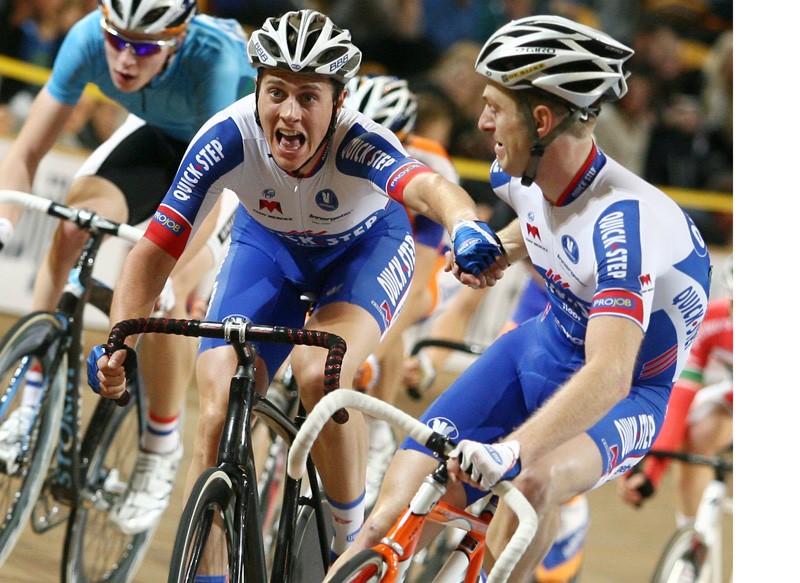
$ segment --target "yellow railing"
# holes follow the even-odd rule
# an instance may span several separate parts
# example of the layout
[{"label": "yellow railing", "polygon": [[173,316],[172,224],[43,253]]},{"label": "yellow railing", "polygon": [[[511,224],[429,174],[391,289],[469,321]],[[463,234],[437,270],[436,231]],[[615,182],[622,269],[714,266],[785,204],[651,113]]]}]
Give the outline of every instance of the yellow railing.
[{"label": "yellow railing", "polygon": [[[733,200],[732,193],[664,187],[664,191],[683,207],[687,207],[718,212],[733,213]],[[44,85],[51,74],[49,69],[0,55],[0,77],[5,76],[12,77],[27,83]],[[488,180],[490,164],[482,161],[462,158],[455,158],[454,163],[458,172],[463,178],[484,181]],[[92,96],[107,99],[95,85],[88,85],[87,92]]]},{"label": "yellow railing", "polygon": [[[35,65],[0,55],[0,77],[7,76],[23,82],[39,85],[44,85],[49,78],[51,72],[48,68]],[[86,92],[93,97],[103,99],[108,99],[95,85],[91,84],[86,87]]]},{"label": "yellow railing", "polygon": [[[733,198],[731,193],[670,187],[661,187],[661,189],[683,207],[719,212],[733,213]],[[457,171],[462,178],[474,180],[488,180],[490,166],[488,162],[462,158],[455,158],[453,161]]]}]

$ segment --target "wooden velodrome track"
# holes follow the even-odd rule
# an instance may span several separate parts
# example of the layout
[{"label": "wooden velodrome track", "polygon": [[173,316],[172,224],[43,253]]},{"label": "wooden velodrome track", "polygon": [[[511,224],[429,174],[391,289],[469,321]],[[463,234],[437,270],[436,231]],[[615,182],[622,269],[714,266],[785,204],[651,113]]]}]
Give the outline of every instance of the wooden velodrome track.
[{"label": "wooden velodrome track", "polygon": [[[581,583],[643,583],[648,581],[662,546],[668,539],[674,526],[671,476],[668,474],[659,494],[641,509],[635,510],[622,504],[617,497],[614,483],[608,484],[589,494],[591,513],[591,521]],[[58,581],[64,526],[38,536],[28,527],[4,565],[0,569],[0,583],[48,583]],[[181,495],[184,484],[184,476],[191,453],[192,440],[188,437],[194,429],[197,409],[196,392],[190,391],[184,437],[186,453],[171,504],[162,519],[147,555],[133,581],[139,583],[166,582],[173,539],[181,511]],[[729,516],[726,526],[726,564],[731,565],[731,520]],[[0,316],[0,333],[4,333],[15,319],[8,316]],[[86,345],[90,347],[102,341],[101,334],[89,333]],[[412,402],[403,402],[406,409],[413,414],[420,412],[420,404]],[[91,399],[96,397],[90,394],[85,398],[84,413],[91,410]]]}]

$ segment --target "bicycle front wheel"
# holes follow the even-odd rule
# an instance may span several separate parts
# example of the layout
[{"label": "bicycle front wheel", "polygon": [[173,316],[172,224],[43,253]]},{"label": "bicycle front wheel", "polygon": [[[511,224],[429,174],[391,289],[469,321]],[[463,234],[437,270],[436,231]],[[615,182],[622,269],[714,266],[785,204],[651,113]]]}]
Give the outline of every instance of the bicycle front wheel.
[{"label": "bicycle front wheel", "polygon": [[233,518],[233,507],[235,499],[231,479],[225,472],[217,468],[209,468],[202,473],[195,485],[183,511],[174,544],[169,576],[169,583],[193,583],[197,574],[226,575],[228,581],[234,581],[238,575],[234,566],[237,556]]},{"label": "bicycle front wheel", "polygon": [[[0,429],[4,438],[0,444],[0,548],[0,566],[4,562],[17,540],[37,500],[58,440],[66,388],[67,366],[66,356],[63,350],[63,326],[56,316],[47,312],[37,312],[23,318],[12,327],[0,342]],[[22,404],[26,372],[41,369],[42,396],[30,415],[23,415]]]},{"label": "bicycle front wheel", "polygon": [[143,559],[155,528],[133,535],[124,534],[109,518],[109,511],[123,494],[133,473],[141,426],[139,418],[141,392],[136,385],[131,385],[131,401],[127,407],[119,407],[107,399],[99,400],[91,418],[82,447],[83,458],[88,460],[85,478],[78,505],[72,509],[65,539],[62,566],[63,580],[72,583],[84,583],[104,581],[121,582],[129,581]]},{"label": "bicycle front wheel", "polygon": [[388,564],[385,557],[373,548],[362,550],[349,560],[335,573],[331,579],[331,583],[377,583],[381,581],[388,570]]},{"label": "bicycle front wheel", "polygon": [[660,558],[650,583],[685,583],[694,582],[698,583],[707,581],[710,574],[708,561],[702,561],[700,555],[704,554],[703,543],[699,540],[699,536],[691,525],[677,530],[668,542]]}]

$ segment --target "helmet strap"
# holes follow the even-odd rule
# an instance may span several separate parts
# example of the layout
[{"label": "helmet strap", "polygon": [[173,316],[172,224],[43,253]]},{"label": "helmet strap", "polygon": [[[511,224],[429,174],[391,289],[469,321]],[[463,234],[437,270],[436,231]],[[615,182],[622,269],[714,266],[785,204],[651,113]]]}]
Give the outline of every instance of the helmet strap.
[{"label": "helmet strap", "polygon": [[528,165],[521,178],[521,182],[523,186],[528,187],[532,184],[536,177],[539,163],[546,147],[552,143],[555,139],[576,122],[585,116],[584,112],[577,109],[569,108],[570,114],[565,118],[543,138],[539,138],[539,134],[532,113],[532,109],[529,101],[524,98],[520,99],[524,117],[533,141],[530,152]]}]

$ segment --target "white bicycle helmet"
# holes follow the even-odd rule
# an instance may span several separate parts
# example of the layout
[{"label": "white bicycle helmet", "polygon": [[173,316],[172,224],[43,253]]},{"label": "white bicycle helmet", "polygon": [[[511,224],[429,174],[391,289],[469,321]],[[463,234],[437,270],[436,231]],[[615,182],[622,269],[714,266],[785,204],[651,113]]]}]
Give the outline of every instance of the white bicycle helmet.
[{"label": "white bicycle helmet", "polygon": [[633,55],[633,50],[599,31],[558,16],[532,16],[512,21],[495,32],[484,45],[476,61],[476,71],[507,88],[515,90],[537,87],[552,93],[583,111],[602,99],[612,101],[619,99],[627,92],[626,73],[622,64]]},{"label": "white bicycle helmet", "polygon": [[403,135],[411,131],[415,125],[417,114],[417,98],[409,88],[407,81],[391,75],[363,75],[354,77],[347,84],[348,93],[343,106],[360,111],[378,123],[396,133]]},{"label": "white bicycle helmet", "polygon": [[247,50],[251,63],[255,68],[268,67],[277,67],[296,72],[314,73],[330,77],[344,84],[357,73],[361,60],[361,51],[352,43],[349,31],[338,27],[326,15],[313,10],[305,9],[286,13],[281,16],[268,18],[261,27],[253,32],[248,43]]},{"label": "white bicycle helmet", "polygon": [[163,33],[176,34],[182,30],[195,15],[197,8],[197,0],[100,0],[101,9],[108,22],[114,27],[123,30],[146,34],[159,34]]}]

